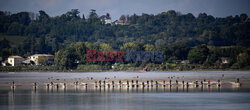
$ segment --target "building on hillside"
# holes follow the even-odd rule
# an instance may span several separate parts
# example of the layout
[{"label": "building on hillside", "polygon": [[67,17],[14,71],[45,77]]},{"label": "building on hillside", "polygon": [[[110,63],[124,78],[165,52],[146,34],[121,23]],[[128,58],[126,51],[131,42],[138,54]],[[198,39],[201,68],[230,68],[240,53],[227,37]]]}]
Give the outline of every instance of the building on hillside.
[{"label": "building on hillside", "polygon": [[180,62],[183,64],[189,64],[189,60],[184,60]]},{"label": "building on hillside", "polygon": [[29,57],[27,58],[23,61],[22,62],[23,65],[35,65],[34,61],[31,61],[31,59]]},{"label": "building on hillside", "polygon": [[115,20],[113,24],[118,25],[129,25],[130,22],[126,20],[116,20],[116,22]]},{"label": "building on hillside", "polygon": [[111,18],[105,15],[101,16],[100,18],[98,18],[106,24],[112,24],[112,22]]},{"label": "building on hillside", "polygon": [[125,25],[127,24],[123,21],[121,20],[117,20],[113,23],[116,25]]},{"label": "building on hillside", "polygon": [[20,56],[11,56],[9,57],[8,58],[8,63],[12,66],[21,66],[22,65],[22,61],[26,60],[22,57]]},{"label": "building on hillside", "polygon": [[34,65],[53,65],[54,63],[54,56],[50,54],[35,54],[31,56],[30,57],[30,61],[32,61],[36,64]]},{"label": "building on hillside", "polygon": [[6,60],[1,63],[3,67],[4,66],[11,66],[8,62],[8,60]]}]

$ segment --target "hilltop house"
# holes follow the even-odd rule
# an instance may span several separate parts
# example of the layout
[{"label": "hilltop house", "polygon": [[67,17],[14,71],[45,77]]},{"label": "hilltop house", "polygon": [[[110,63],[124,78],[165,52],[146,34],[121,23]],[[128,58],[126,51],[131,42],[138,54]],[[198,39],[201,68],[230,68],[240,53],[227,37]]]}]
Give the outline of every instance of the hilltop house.
[{"label": "hilltop house", "polygon": [[117,20],[113,22],[115,23],[113,24],[118,25],[128,25],[129,23],[122,20]]},{"label": "hilltop house", "polygon": [[36,64],[34,65],[53,65],[54,63],[54,56],[49,54],[35,54],[31,56],[30,57],[30,61],[32,61]]},{"label": "hilltop house", "polygon": [[22,57],[20,56],[11,56],[9,57],[8,58],[8,63],[12,66],[21,66],[22,65],[22,61],[26,60]]},{"label": "hilltop house", "polygon": [[181,64],[189,64],[190,63],[189,60],[185,60],[181,61]]},{"label": "hilltop house", "polygon": [[103,20],[105,24],[112,24],[112,22],[111,18],[105,15],[104,15],[99,18],[102,22]]},{"label": "hilltop house", "polygon": [[27,58],[23,61],[22,62],[23,65],[35,65],[34,61],[31,61],[29,57]]}]

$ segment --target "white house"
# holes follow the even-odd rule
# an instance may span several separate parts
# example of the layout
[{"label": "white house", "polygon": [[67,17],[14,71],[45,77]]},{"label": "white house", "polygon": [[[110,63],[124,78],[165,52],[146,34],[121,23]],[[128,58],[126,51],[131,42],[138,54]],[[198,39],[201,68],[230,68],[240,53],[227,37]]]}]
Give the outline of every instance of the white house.
[{"label": "white house", "polygon": [[117,20],[113,23],[116,25],[126,25],[126,23],[121,20]]},{"label": "white house", "polygon": [[30,55],[30,60],[34,62],[36,66],[37,65],[53,65],[54,63],[54,56],[49,54],[35,54],[31,56]]},{"label": "white house", "polygon": [[112,20],[110,19],[105,19],[104,22],[105,20],[105,24],[112,24]]},{"label": "white house", "polygon": [[104,15],[99,18],[102,22],[103,20],[105,24],[112,24],[112,22],[111,18],[105,15]]},{"label": "white house", "polygon": [[189,60],[184,60],[180,62],[183,64],[189,64],[190,63]]},{"label": "white house", "polygon": [[8,63],[12,66],[21,66],[22,65],[22,61],[26,60],[22,57],[20,56],[11,56],[9,57],[8,58]]}]

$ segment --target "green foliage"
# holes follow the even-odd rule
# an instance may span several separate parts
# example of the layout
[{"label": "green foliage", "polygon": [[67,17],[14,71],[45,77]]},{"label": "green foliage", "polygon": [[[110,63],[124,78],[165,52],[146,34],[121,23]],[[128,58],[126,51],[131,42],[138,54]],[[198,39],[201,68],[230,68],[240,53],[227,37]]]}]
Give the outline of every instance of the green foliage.
[{"label": "green foliage", "polygon": [[129,42],[124,44],[122,44],[124,45],[120,47],[120,50],[126,51],[128,49],[133,49],[137,50],[139,48],[138,45],[133,42]]},{"label": "green foliage", "polygon": [[163,56],[164,54],[164,61],[166,61],[170,63],[170,62],[174,62],[173,61],[169,59],[182,60],[187,60],[187,56],[190,49],[190,47],[186,45],[174,45],[172,46],[165,46],[161,48],[161,52],[162,51],[164,52]]},{"label": "green foliage", "polygon": [[[100,20],[99,16],[93,8],[86,19],[83,14],[81,19],[79,9],[73,9],[59,16],[51,17],[44,11],[39,11],[39,15],[37,17],[35,13],[21,12],[13,14],[0,11],[0,35],[5,36],[9,43],[5,41],[0,43],[0,49],[4,58],[12,54],[25,56],[30,54],[41,53],[56,54],[56,59],[57,65],[63,69],[67,69],[76,68],[78,64],[98,64],[103,65],[116,63],[114,62],[86,62],[86,48],[94,48],[98,50],[105,51],[113,49],[126,51],[128,49],[152,51],[159,50],[163,51],[164,58],[164,62],[174,63],[189,59],[191,63],[202,64],[213,66],[219,65],[220,61],[220,57],[226,57],[230,58],[228,66],[238,65],[247,66],[250,64],[243,62],[245,57],[247,57],[246,48],[250,46],[250,30],[249,32],[250,24],[248,16],[244,14],[222,18],[215,18],[205,13],[200,13],[197,18],[192,13],[182,14],[173,10],[154,15],[147,14],[143,13],[142,15],[122,15],[119,20],[126,25],[107,25]],[[107,12],[106,17],[111,18],[110,14]],[[204,44],[210,46],[209,49],[205,46],[200,44]],[[226,48],[220,47],[218,46],[226,46]],[[137,66],[140,65],[137,61]]]},{"label": "green foliage", "polygon": [[4,38],[5,39],[0,40],[0,50],[4,49],[5,48],[10,48],[11,47],[9,41]]},{"label": "green foliage", "polygon": [[86,71],[98,71],[109,70],[110,68],[110,66],[104,65],[78,65],[77,70]]},{"label": "green foliage", "polygon": [[84,64],[86,63],[85,59],[86,61],[86,51],[87,47],[86,47],[84,42],[78,42],[76,43],[72,43],[70,46],[65,49],[59,50],[55,55],[55,62],[58,67],[60,67],[60,69],[72,69],[76,68],[78,64]]},{"label": "green foliage", "polygon": [[207,57],[209,53],[209,50],[206,45],[200,45],[198,46],[197,46],[190,50],[188,54],[188,60],[191,62],[189,63],[199,64],[203,64]]},{"label": "green foliage", "polygon": [[4,48],[5,49],[1,49],[1,51],[0,56],[1,56],[3,61],[6,60],[7,60],[7,58],[13,54],[13,50],[12,49]]},{"label": "green foliage", "polygon": [[4,38],[5,39],[0,40],[0,56],[1,56],[3,61],[7,59],[9,56],[13,54],[13,50],[9,47],[11,47],[9,41]]},{"label": "green foliage", "polygon": [[154,51],[155,49],[153,45],[151,44],[148,44],[144,45],[145,50],[148,51]]},{"label": "green foliage", "polygon": [[245,51],[246,52],[240,53],[237,57],[237,62],[240,67],[242,67],[249,66],[250,64],[250,50],[249,49]]},{"label": "green foliage", "polygon": [[73,51],[67,50],[62,50],[58,51],[55,55],[56,55],[55,58],[55,62],[58,67],[60,67],[60,69],[71,69],[76,68],[77,64],[76,63],[77,56],[76,55],[71,52]]},{"label": "green foliage", "polygon": [[101,44],[100,45],[100,50],[105,52],[111,50],[112,50],[112,48],[109,44],[103,43]]}]

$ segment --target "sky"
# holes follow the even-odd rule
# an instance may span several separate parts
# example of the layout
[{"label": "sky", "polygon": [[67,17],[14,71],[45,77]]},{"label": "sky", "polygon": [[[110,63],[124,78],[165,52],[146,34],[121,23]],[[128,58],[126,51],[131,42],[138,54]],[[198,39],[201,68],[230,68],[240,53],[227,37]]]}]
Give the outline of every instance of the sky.
[{"label": "sky", "polygon": [[117,20],[121,15],[129,15],[136,14],[141,15],[142,13],[153,14],[158,14],[162,12],[166,12],[169,10],[175,10],[184,14],[191,13],[196,16],[200,13],[206,13],[213,16],[218,17],[222,17],[239,15],[242,13],[246,13],[250,17],[250,0],[0,0],[0,11],[9,11],[15,13],[23,11],[32,12],[38,13],[39,10],[44,10],[48,14],[53,17],[54,16],[59,16],[64,13],[73,9],[79,9],[81,17],[83,13],[86,17],[89,13],[91,9],[95,9],[98,15],[104,15],[109,12],[113,20]]}]

